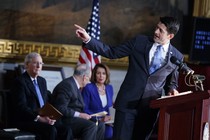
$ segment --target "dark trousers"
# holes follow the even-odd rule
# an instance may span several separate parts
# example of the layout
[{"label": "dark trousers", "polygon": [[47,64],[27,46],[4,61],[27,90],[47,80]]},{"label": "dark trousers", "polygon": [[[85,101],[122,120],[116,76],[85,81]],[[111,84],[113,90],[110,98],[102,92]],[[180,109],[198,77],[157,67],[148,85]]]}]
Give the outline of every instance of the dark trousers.
[{"label": "dark trousers", "polygon": [[72,131],[70,126],[58,124],[59,123],[55,123],[55,125],[50,125],[45,123],[37,122],[21,122],[17,124],[16,123],[17,128],[30,132],[36,135],[36,140],[73,140],[73,136]]},{"label": "dark trousers", "polygon": [[122,111],[116,110],[115,117],[113,133],[113,140],[149,140],[151,134],[155,125],[155,124],[157,121],[158,110],[146,109],[147,110],[141,109],[143,110],[136,110]]},{"label": "dark trousers", "polygon": [[82,140],[104,140],[105,124],[101,122],[97,123],[99,124],[97,126],[96,123],[90,120],[87,120],[82,118],[76,117],[72,117],[74,118],[67,118],[63,119],[63,123],[67,124],[71,126],[74,137],[79,138]]}]

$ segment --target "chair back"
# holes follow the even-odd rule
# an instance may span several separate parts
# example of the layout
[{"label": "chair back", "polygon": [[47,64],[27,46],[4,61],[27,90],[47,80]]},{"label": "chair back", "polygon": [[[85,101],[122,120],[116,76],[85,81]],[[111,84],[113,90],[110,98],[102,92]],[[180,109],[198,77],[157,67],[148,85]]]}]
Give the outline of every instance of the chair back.
[{"label": "chair back", "polygon": [[10,92],[7,90],[0,90],[0,126],[1,130],[3,128],[7,128],[8,126],[8,117],[9,119],[8,114],[8,109],[7,94]]}]

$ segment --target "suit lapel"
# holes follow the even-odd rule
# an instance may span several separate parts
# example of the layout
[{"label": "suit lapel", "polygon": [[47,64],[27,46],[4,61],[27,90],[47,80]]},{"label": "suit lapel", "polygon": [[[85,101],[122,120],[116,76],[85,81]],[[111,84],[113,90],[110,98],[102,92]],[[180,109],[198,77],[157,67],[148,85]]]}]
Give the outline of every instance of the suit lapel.
[{"label": "suit lapel", "polygon": [[169,64],[170,59],[173,54],[172,45],[170,43],[168,53],[167,57],[168,55],[167,61]]},{"label": "suit lapel", "polygon": [[[26,71],[24,74],[27,86],[31,92],[33,95],[34,93],[34,95],[36,98],[37,102],[40,102],[38,100],[38,96],[35,89],[34,85],[30,77]],[[44,102],[45,104],[45,99],[43,95],[43,89],[44,91],[42,84],[41,85],[40,80],[41,79],[37,78],[37,81],[39,85],[40,89]]]},{"label": "suit lapel", "polygon": [[32,81],[31,80],[31,79],[27,72],[25,72],[24,75],[26,84],[28,84],[26,86],[28,87],[32,94],[34,94],[37,98],[38,99],[35,88]]},{"label": "suit lapel", "polygon": [[81,92],[78,88],[76,82],[72,76],[70,80],[72,82],[73,86],[72,87],[74,91],[76,91],[75,95],[78,99],[78,100],[84,107],[84,102],[82,97]]},{"label": "suit lapel", "polygon": [[79,100],[81,104],[83,104],[84,107],[84,103],[83,98],[81,94],[81,91],[78,89],[77,88],[78,92],[78,100]]},{"label": "suit lapel", "polygon": [[171,58],[172,53],[173,55],[172,48],[171,44],[170,43],[169,46],[168,52],[165,59],[166,59],[166,63],[159,69],[165,68],[169,63],[170,59],[168,58]]},{"label": "suit lapel", "polygon": [[146,65],[145,63],[146,67],[145,66],[147,73],[149,73],[149,54],[150,50],[152,47],[153,43],[151,42],[152,43],[148,43],[146,47],[145,54],[145,61]]}]

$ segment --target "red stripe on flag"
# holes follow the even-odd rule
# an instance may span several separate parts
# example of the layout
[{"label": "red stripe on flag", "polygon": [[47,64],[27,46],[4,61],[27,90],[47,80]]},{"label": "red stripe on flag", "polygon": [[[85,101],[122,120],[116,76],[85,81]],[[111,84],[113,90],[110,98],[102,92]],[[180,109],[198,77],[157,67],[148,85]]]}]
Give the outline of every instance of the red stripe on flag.
[{"label": "red stripe on flag", "polygon": [[90,54],[88,49],[84,48],[83,49],[89,61],[92,62],[92,55]]},{"label": "red stripe on flag", "polygon": [[86,63],[82,56],[80,54],[79,58],[79,62],[82,64],[85,64]]},{"label": "red stripe on flag", "polygon": [[98,57],[94,58],[94,60],[96,64],[99,63],[100,63],[100,61]]}]

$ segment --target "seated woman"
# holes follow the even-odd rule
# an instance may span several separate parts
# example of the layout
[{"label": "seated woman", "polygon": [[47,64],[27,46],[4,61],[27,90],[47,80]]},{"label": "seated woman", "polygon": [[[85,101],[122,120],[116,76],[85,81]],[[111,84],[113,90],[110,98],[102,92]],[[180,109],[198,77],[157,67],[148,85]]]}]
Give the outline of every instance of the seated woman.
[{"label": "seated woman", "polygon": [[[85,112],[89,114],[92,114],[104,111],[106,111],[108,114],[104,116],[100,117],[98,117],[99,121],[106,122],[111,120],[110,112],[109,110],[110,108],[113,104],[113,94],[114,94],[112,85],[109,84],[110,80],[110,73],[109,69],[106,65],[99,63],[101,64],[96,64],[92,72],[91,81],[92,82],[88,84],[83,88],[82,93],[82,95],[84,100],[85,106]],[[113,129],[111,125],[107,124],[106,123],[105,136],[105,140],[111,140],[112,138],[113,133]]]}]

